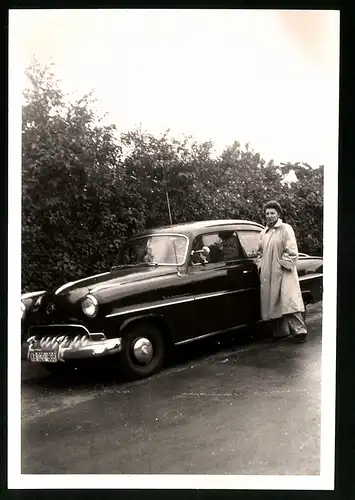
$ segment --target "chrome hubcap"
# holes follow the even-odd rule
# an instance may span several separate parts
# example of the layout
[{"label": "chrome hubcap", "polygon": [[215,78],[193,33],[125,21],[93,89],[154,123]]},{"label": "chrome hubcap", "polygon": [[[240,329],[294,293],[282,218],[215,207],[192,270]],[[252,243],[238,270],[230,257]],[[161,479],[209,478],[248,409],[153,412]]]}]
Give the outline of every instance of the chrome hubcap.
[{"label": "chrome hubcap", "polygon": [[133,347],[133,353],[134,357],[139,363],[146,364],[150,363],[153,357],[153,348],[152,344],[148,339],[144,338],[139,338],[134,342]]}]

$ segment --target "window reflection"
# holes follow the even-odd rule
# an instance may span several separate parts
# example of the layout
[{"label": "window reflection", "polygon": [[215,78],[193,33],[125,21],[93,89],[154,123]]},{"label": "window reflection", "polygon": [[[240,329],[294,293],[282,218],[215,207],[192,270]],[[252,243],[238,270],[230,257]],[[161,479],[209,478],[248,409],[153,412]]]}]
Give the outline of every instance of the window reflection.
[{"label": "window reflection", "polygon": [[183,236],[161,235],[152,235],[154,236],[140,237],[132,240],[125,245],[120,259],[122,264],[151,263],[149,264],[181,265],[184,263],[188,241]]}]

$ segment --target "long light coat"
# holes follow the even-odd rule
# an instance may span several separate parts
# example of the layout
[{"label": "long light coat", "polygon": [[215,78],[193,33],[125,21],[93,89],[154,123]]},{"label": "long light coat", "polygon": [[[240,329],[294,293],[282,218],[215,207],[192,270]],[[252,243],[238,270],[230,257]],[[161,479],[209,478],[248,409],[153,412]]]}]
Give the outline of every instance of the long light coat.
[{"label": "long light coat", "polygon": [[301,312],[305,310],[300,288],[296,264],[298,257],[298,251],[297,244],[294,232],[291,226],[279,219],[272,229],[267,227],[261,231],[258,252],[258,267],[260,271],[261,293],[261,315],[263,320],[269,320],[279,318],[286,314]]}]

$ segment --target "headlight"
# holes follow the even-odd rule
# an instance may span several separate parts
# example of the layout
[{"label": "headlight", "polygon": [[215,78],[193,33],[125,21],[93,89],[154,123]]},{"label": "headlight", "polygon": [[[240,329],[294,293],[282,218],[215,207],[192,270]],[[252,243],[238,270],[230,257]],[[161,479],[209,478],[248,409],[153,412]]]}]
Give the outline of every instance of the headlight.
[{"label": "headlight", "polygon": [[85,314],[90,317],[94,317],[97,315],[98,309],[98,303],[95,297],[91,295],[88,295],[82,300],[81,305],[82,309]]},{"label": "headlight", "polygon": [[26,307],[24,303],[21,300],[21,319],[23,319],[26,311]]}]

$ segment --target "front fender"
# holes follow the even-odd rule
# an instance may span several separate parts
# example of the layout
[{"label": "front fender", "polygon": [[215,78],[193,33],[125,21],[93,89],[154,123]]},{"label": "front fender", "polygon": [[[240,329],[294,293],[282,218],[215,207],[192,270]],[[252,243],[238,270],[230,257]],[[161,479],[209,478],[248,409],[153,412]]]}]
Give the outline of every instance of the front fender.
[{"label": "front fender", "polygon": [[124,320],[119,329],[119,334],[122,335],[125,330],[134,323],[144,321],[148,321],[155,324],[164,330],[168,334],[171,339],[172,337],[172,331],[171,326],[165,317],[161,315],[157,315],[150,313],[151,314],[146,313],[145,315],[144,313],[137,316],[131,317]]}]

